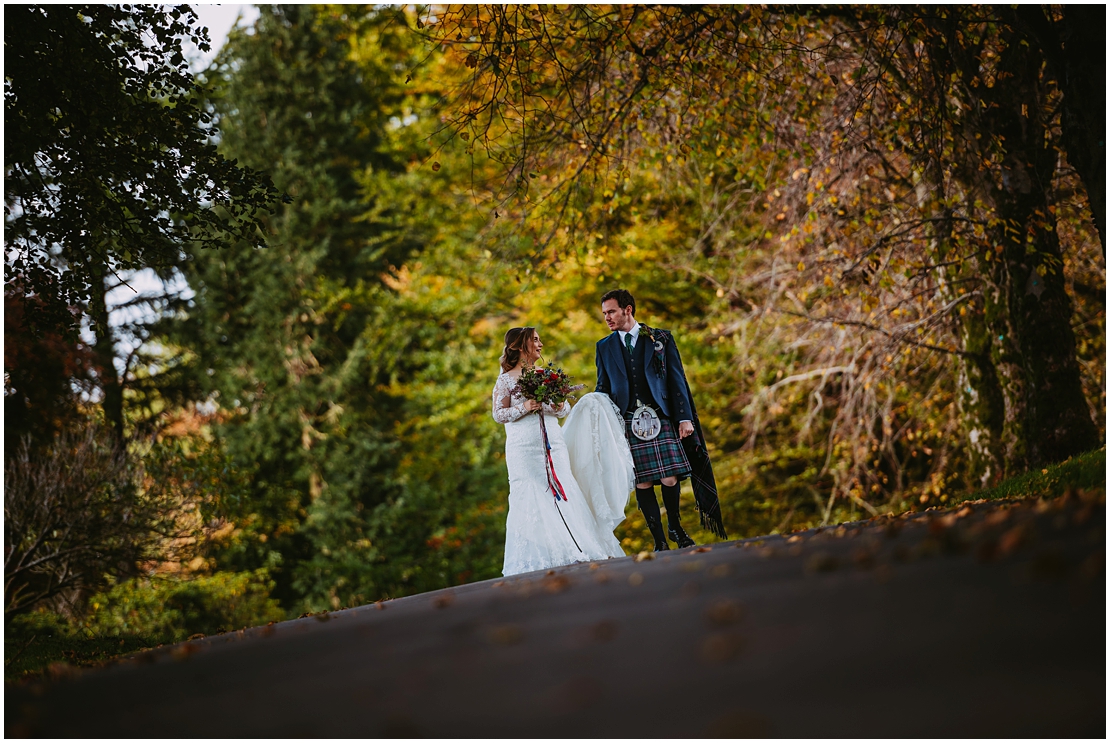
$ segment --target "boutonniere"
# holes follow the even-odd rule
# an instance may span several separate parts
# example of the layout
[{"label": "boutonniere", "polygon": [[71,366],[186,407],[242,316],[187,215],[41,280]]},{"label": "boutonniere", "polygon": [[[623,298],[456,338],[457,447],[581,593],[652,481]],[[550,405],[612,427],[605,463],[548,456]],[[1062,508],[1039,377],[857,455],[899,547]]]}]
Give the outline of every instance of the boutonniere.
[{"label": "boutonniere", "polygon": [[666,335],[663,331],[641,324],[640,332],[645,335],[651,342],[653,347],[652,356],[652,364],[660,376],[665,376],[666,367],[665,356],[665,351]]}]

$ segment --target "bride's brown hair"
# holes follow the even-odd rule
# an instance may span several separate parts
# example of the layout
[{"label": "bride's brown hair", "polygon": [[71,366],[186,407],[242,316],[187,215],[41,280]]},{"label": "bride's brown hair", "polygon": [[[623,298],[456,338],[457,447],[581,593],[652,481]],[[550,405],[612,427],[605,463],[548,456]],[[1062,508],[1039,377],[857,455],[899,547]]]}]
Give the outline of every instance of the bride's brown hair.
[{"label": "bride's brown hair", "polygon": [[511,328],[505,335],[505,347],[500,359],[501,368],[506,372],[515,367],[520,361],[522,353],[527,352],[530,356],[534,350],[533,339],[536,333],[535,327],[527,327]]}]

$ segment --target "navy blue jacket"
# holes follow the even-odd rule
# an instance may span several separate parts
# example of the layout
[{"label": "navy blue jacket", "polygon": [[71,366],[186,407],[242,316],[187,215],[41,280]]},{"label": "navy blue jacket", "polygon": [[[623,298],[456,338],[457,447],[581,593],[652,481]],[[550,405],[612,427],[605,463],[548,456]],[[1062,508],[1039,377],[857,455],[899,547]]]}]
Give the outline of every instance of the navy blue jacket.
[{"label": "navy blue jacket", "polygon": [[[659,373],[651,359],[655,349],[645,348],[645,370],[650,391],[661,411],[676,426],[682,420],[694,420],[693,406],[688,394],[688,388],[680,356],[672,335],[668,331],[652,328],[654,332],[664,340],[665,377]],[[621,341],[619,332],[615,331],[596,343],[597,392],[607,393],[624,414],[632,412],[635,401],[631,399],[631,386],[625,359],[627,353]],[[637,341],[637,348],[641,344],[650,344],[650,340],[641,328]]]}]

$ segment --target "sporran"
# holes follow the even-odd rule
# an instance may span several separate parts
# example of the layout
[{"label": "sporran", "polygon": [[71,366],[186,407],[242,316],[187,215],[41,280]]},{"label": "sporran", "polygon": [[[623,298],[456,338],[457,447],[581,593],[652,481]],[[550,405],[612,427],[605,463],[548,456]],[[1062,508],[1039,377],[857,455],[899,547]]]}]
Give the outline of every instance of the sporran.
[{"label": "sporran", "polygon": [[662,427],[658,416],[652,408],[646,405],[640,404],[633,414],[631,422],[631,429],[633,434],[639,439],[643,441],[650,441],[655,439],[660,433]]}]

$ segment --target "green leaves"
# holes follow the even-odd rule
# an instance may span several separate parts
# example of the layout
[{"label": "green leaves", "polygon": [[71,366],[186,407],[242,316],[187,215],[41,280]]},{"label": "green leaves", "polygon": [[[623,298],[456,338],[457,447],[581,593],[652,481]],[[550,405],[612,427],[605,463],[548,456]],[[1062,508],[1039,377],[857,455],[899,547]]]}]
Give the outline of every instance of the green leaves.
[{"label": "green leaves", "polygon": [[90,298],[91,286],[102,273],[142,266],[165,266],[174,263],[184,244],[194,240],[213,248],[238,240],[263,245],[254,219],[272,206],[278,194],[267,177],[228,162],[209,146],[208,114],[202,109],[197,84],[188,72],[181,45],[196,17],[188,7],[133,6],[83,6],[79,13],[71,6],[14,6],[5,10],[6,230],[10,248],[5,257],[8,277],[21,279],[27,291],[56,293],[65,303],[82,304]]}]

